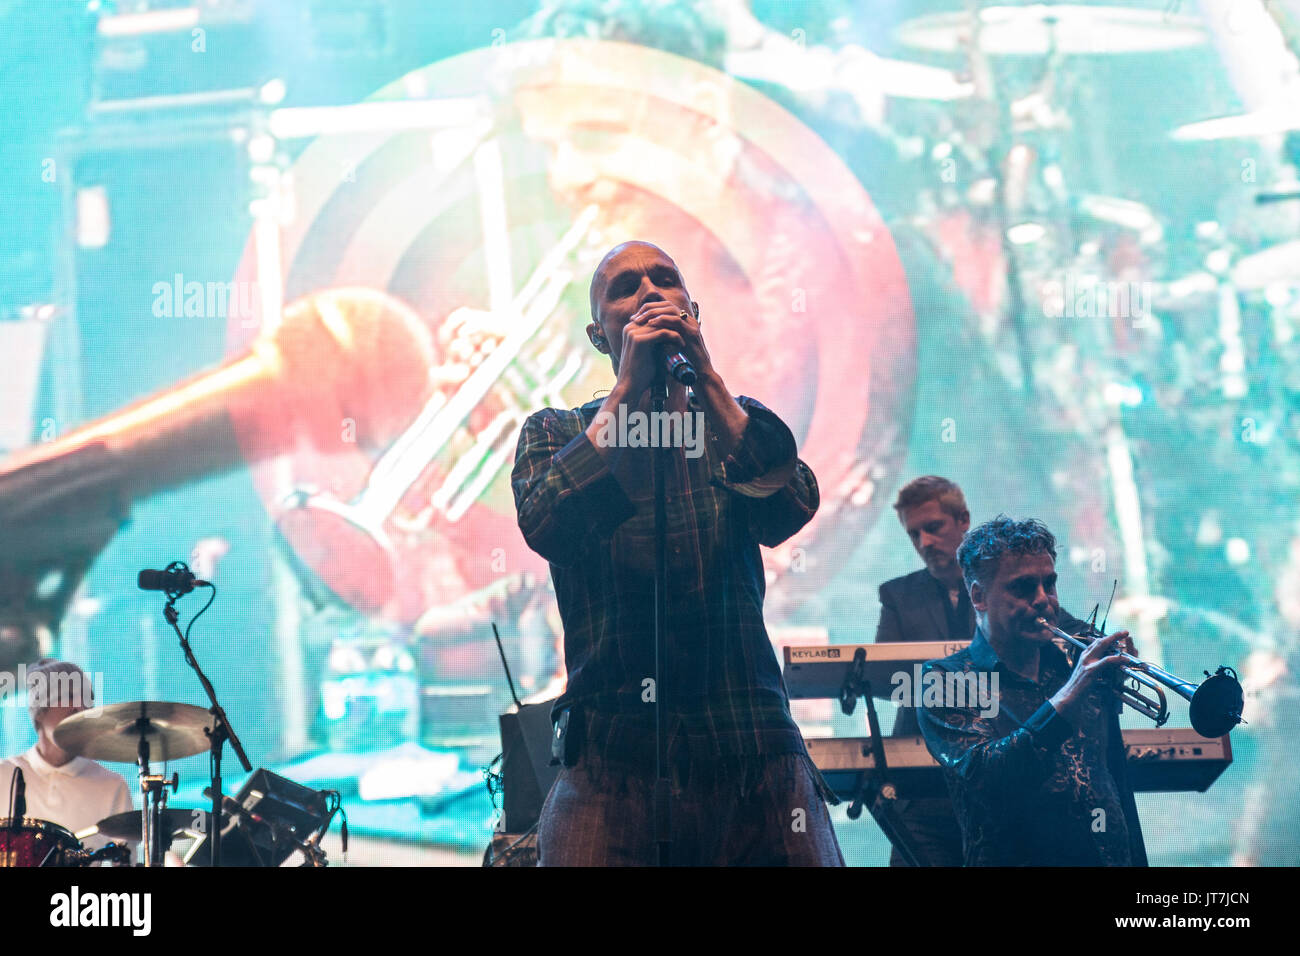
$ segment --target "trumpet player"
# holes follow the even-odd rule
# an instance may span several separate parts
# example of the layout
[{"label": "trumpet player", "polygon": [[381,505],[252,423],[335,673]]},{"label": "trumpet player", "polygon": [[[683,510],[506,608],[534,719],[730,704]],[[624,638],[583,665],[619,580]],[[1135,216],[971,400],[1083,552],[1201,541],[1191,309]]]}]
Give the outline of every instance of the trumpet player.
[{"label": "trumpet player", "polygon": [[1039,618],[1055,626],[1061,613],[1056,595],[1055,540],[1051,532],[1037,520],[1016,521],[1003,515],[968,532],[956,554],[976,617],[976,635],[965,651],[925,664],[924,673],[943,673],[946,687],[964,681],[992,688],[992,708],[945,695],[941,706],[923,705],[917,715],[927,747],[943,771],[961,828],[964,865],[1146,866],[1147,859],[1133,794],[1127,780],[1115,695],[1122,659],[1113,652],[1124,648],[1128,635],[1124,630],[1089,644],[1072,668]]}]

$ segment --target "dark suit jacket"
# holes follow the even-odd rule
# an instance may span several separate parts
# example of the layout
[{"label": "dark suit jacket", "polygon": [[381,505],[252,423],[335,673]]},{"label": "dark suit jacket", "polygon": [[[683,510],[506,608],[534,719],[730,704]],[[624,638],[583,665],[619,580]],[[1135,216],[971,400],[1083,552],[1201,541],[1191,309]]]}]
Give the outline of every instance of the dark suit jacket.
[{"label": "dark suit jacket", "polygon": [[[943,602],[948,599],[928,570],[922,569],[886,582],[879,587],[881,613],[875,640],[877,643],[911,641],[948,640],[948,617]],[[973,615],[970,621],[970,634],[964,639],[968,641],[975,631]]]},{"label": "dark suit jacket", "polygon": [[[881,611],[875,639],[876,643],[936,641],[950,641],[948,617],[943,603],[948,600],[946,593],[926,569],[922,569],[885,582],[879,588]],[[900,708],[893,729],[893,736],[920,735],[914,708]],[[972,612],[966,637],[961,639],[968,640],[974,635],[975,624]]]}]

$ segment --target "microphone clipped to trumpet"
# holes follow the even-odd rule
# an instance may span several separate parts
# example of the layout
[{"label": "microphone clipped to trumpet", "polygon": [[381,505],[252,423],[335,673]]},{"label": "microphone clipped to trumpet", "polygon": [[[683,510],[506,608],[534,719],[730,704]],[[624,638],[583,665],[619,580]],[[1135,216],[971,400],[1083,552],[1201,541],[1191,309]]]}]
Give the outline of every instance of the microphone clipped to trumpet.
[{"label": "microphone clipped to trumpet", "polygon": [[[1157,727],[1163,726],[1169,718],[1168,700],[1163,688],[1167,688],[1190,702],[1189,715],[1193,729],[1204,738],[1219,738],[1243,721],[1244,694],[1234,669],[1224,666],[1218,667],[1214,675],[1204,672],[1207,679],[1198,685],[1176,677],[1158,666],[1122,652],[1117,652],[1128,664],[1122,669],[1125,679],[1153,691],[1155,698],[1146,695],[1139,688],[1126,685],[1119,693],[1122,702],[1155,722]],[[1035,621],[1054,635],[1081,650],[1086,649],[1096,638],[1092,636],[1071,635],[1049,623],[1045,618],[1039,617]]]}]

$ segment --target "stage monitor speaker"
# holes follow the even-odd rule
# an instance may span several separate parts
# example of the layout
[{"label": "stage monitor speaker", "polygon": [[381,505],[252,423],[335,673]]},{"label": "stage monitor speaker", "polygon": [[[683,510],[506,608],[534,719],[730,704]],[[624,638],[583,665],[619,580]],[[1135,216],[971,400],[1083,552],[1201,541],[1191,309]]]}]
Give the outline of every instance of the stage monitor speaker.
[{"label": "stage monitor speaker", "polygon": [[[331,819],[329,802],[325,792],[313,790],[260,767],[247,781],[234,798],[226,797],[227,821],[219,834],[223,867],[279,867],[304,842]],[[183,862],[197,866],[209,866],[211,849],[201,842],[191,848]],[[211,800],[211,790],[205,790],[204,796]]]}]

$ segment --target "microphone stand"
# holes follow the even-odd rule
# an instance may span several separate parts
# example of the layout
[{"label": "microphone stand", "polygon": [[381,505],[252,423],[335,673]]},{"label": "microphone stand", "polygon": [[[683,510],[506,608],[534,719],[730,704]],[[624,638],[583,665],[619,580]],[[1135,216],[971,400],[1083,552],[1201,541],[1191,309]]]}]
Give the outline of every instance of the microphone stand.
[{"label": "microphone stand", "polygon": [[223,708],[219,704],[213,687],[200,667],[184,634],[177,624],[178,616],[175,606],[179,594],[169,593],[164,616],[179,638],[187,663],[196,673],[211,704],[209,711],[214,717],[213,727],[205,731],[210,740],[210,755],[212,810],[209,824],[213,831],[211,838],[211,867],[220,867],[221,826],[223,801],[221,770],[222,753],[225,742],[229,741],[245,772],[250,774],[253,768],[237,736],[230,725]]},{"label": "microphone stand", "polygon": [[[653,797],[654,827],[658,867],[670,866],[671,828],[671,785],[668,772],[661,716],[664,698],[661,661],[665,653],[667,612],[666,490],[665,483],[667,448],[661,446],[652,449],[653,465],[655,542],[654,676],[656,775]],[[652,390],[652,422],[662,422],[668,390],[665,366],[661,361]]]}]

